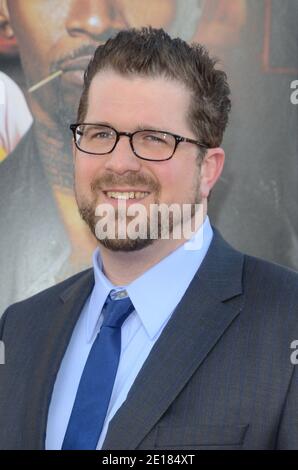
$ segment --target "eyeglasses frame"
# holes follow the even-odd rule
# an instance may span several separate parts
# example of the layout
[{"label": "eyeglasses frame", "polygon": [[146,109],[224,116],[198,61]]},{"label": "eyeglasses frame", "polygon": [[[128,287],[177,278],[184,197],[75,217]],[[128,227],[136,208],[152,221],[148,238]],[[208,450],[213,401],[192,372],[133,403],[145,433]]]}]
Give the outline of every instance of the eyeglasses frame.
[{"label": "eyeglasses frame", "polygon": [[[91,155],[107,155],[113,152],[121,136],[125,136],[129,138],[130,147],[137,158],[148,161],[166,161],[171,159],[176,151],[177,147],[180,142],[186,142],[194,144],[200,147],[208,149],[209,146],[193,139],[188,138],[166,131],[159,130],[153,129],[140,129],[131,133],[131,132],[122,131],[120,132],[111,126],[103,124],[97,123],[89,123],[83,122],[81,123],[74,123],[69,125],[70,130],[72,131],[75,145],[77,149],[84,153]],[[175,138],[175,144],[174,149],[170,157],[160,160],[151,159],[142,157],[137,154],[133,146],[132,142],[134,135],[140,132],[145,132],[143,131],[153,132],[157,132],[165,134],[170,135]],[[76,132],[77,128],[82,125],[86,125],[101,126],[109,128],[115,132],[116,138],[115,143],[112,148],[109,152],[101,153],[88,152],[80,148],[77,143],[76,138]]]}]

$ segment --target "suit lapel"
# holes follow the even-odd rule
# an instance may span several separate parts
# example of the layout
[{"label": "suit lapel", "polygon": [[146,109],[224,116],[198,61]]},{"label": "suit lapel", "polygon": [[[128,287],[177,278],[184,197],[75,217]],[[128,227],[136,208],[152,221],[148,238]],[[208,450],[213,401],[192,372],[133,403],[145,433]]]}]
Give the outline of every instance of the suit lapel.
[{"label": "suit lapel", "polygon": [[102,449],[135,449],[159,420],[184,387],[237,315],[241,311],[243,300],[241,283],[243,264],[243,256],[228,245],[215,230],[214,238],[204,261],[195,276],[187,291],[144,364],[129,393],[126,400],[110,423],[108,433]]}]

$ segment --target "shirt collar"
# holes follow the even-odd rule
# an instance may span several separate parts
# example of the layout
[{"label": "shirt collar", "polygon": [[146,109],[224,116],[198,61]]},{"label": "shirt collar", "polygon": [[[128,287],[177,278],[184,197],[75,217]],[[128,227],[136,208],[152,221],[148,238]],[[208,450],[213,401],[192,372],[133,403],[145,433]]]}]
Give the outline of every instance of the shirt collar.
[{"label": "shirt collar", "polygon": [[95,279],[95,284],[91,295],[87,313],[87,340],[90,342],[99,324],[100,314],[107,297],[111,291],[126,290],[145,329],[150,339],[154,338],[169,318],[182,298],[186,290],[205,257],[211,242],[213,234],[208,215],[203,224],[192,238],[160,261],[132,282],[126,286],[114,286],[103,273],[99,249],[97,248],[93,255],[93,264]]}]

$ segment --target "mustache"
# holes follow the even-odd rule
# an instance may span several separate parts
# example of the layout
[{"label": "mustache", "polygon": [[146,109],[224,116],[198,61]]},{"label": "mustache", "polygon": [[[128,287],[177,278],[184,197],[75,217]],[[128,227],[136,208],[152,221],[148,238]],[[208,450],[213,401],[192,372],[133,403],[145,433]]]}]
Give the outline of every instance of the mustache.
[{"label": "mustache", "polygon": [[109,28],[103,32],[98,35],[97,44],[82,44],[81,46],[62,56],[58,59],[54,61],[50,64],[50,71],[51,73],[61,69],[62,65],[65,61],[72,60],[84,56],[93,56],[98,46],[99,46],[106,42],[107,40],[121,31],[121,29]]},{"label": "mustache", "polygon": [[101,176],[103,177],[94,179],[91,184],[91,188],[92,192],[96,193],[98,191],[102,190],[107,187],[120,185],[133,187],[142,186],[149,190],[151,192],[155,192],[159,193],[161,188],[160,189],[160,184],[147,175],[144,175],[132,173],[126,173],[125,175],[121,176],[112,173]]}]

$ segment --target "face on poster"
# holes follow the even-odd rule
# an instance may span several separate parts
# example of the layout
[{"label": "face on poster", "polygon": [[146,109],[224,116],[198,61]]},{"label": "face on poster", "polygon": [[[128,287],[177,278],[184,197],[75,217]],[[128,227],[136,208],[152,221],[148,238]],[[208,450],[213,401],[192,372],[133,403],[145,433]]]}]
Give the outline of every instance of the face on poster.
[{"label": "face on poster", "polygon": [[[236,36],[245,20],[245,1],[241,0],[231,9],[231,2],[219,2],[199,0],[189,0],[185,3],[180,0],[154,0],[147,2],[136,0],[100,0],[96,1],[82,0],[26,0],[2,0],[2,12],[7,21],[2,20],[2,24],[5,28],[7,38],[16,39],[28,88],[29,88],[57,71],[63,72],[58,77],[31,97],[29,101],[39,101],[34,110],[38,113],[38,107],[62,125],[71,121],[75,115],[82,85],[83,73],[97,45],[124,28],[151,25],[155,27],[162,27],[172,34],[178,35],[187,40],[196,39],[215,47],[231,41]],[[233,27],[227,20],[233,15],[234,19]]]}]

